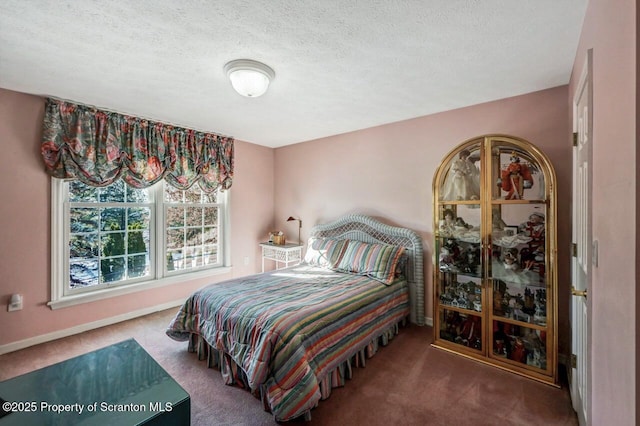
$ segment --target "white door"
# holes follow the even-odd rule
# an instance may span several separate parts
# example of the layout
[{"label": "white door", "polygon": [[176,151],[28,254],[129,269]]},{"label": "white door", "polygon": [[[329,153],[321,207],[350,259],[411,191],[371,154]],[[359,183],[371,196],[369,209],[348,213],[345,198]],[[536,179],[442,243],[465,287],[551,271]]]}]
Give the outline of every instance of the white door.
[{"label": "white door", "polygon": [[572,264],[572,294],[571,301],[572,357],[570,373],[571,396],[574,409],[577,413],[580,425],[589,424],[590,400],[590,328],[589,324],[590,310],[590,302],[587,296],[590,285],[592,264],[597,262],[597,246],[592,246],[591,202],[592,184],[591,160],[592,156],[592,51],[589,50],[574,100],[574,127],[575,137],[573,161],[573,235],[574,253]]}]

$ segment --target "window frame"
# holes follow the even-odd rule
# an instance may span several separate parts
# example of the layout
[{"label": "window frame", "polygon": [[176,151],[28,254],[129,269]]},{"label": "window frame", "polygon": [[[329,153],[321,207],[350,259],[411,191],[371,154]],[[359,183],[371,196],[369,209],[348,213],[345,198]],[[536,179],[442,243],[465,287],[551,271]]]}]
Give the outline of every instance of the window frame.
[{"label": "window frame", "polygon": [[219,249],[221,261],[221,266],[199,268],[194,270],[168,271],[163,260],[166,256],[164,186],[168,183],[161,181],[151,187],[154,192],[154,204],[150,227],[155,241],[148,250],[153,267],[151,279],[134,279],[129,282],[106,287],[81,289],[65,295],[69,273],[69,214],[67,181],[63,179],[51,178],[51,300],[46,304],[52,309],[57,309],[165,286],[230,272],[230,223],[229,218],[230,190],[218,192],[220,234]]}]

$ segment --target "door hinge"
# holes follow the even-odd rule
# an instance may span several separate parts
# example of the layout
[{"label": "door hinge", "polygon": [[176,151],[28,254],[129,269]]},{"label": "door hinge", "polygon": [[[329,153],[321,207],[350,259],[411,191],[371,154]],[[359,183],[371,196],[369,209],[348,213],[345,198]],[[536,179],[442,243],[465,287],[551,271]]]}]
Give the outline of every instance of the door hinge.
[{"label": "door hinge", "polygon": [[576,132],[573,133],[573,139],[572,137],[573,146],[576,147],[578,143],[578,133]]},{"label": "door hinge", "polygon": [[572,257],[577,257],[577,245],[576,243],[572,243],[571,248],[571,253]]},{"label": "door hinge", "polygon": [[577,368],[577,358],[576,354],[571,354],[570,361],[572,370]]}]

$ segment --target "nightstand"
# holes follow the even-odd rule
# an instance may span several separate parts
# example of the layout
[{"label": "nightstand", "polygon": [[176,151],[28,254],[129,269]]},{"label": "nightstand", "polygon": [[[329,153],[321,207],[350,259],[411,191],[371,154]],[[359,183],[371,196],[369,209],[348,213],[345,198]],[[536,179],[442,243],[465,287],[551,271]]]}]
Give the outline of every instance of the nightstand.
[{"label": "nightstand", "polygon": [[259,243],[262,248],[262,273],[265,269],[265,260],[269,260],[274,261],[277,269],[279,264],[284,264],[283,268],[300,263],[302,260],[302,244],[289,243],[282,245],[278,245],[267,242]]}]

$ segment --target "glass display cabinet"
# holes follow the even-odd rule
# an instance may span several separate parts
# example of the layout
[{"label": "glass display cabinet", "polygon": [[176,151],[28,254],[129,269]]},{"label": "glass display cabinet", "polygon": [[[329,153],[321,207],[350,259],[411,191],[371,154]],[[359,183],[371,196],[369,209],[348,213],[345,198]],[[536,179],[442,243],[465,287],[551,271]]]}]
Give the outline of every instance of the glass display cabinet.
[{"label": "glass display cabinet", "polygon": [[557,301],[556,177],[552,165],[544,154],[529,142],[515,137],[499,135],[489,135],[467,140],[447,155],[434,176],[433,188],[434,246],[434,339],[433,346],[468,357],[553,385],[557,384]]}]

